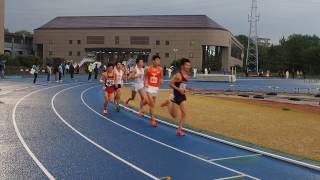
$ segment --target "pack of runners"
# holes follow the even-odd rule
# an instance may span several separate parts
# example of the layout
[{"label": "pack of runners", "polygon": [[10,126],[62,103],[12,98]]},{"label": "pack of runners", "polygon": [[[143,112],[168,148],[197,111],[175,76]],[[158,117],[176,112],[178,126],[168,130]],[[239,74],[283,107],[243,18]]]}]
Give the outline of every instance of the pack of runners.
[{"label": "pack of runners", "polygon": [[[121,63],[117,63],[115,68],[113,64],[107,64],[107,70],[103,72],[100,81],[103,85],[104,91],[104,104],[103,113],[108,114],[108,103],[113,101],[116,107],[116,111],[120,113],[121,90],[125,81],[132,80],[132,86],[131,97],[125,101],[125,106],[129,106],[130,101],[134,100],[139,93],[140,98],[139,115],[142,116],[144,115],[143,107],[148,105],[149,109],[151,126],[157,127],[157,122],[155,118],[156,111],[155,107],[160,87],[163,82],[163,68],[160,66],[161,58],[156,55],[152,57],[152,64],[145,68],[144,59],[139,57],[136,61],[136,65],[127,77],[125,66]],[[183,126],[186,119],[186,100],[187,84],[189,77],[191,65],[190,60],[183,58],[180,64],[180,69],[175,73],[170,82],[170,87],[174,91],[170,95],[168,99],[161,103],[161,107],[167,107],[172,118],[176,119],[177,118],[178,111],[180,111],[179,123],[179,127],[175,133],[179,136],[184,136]]]}]

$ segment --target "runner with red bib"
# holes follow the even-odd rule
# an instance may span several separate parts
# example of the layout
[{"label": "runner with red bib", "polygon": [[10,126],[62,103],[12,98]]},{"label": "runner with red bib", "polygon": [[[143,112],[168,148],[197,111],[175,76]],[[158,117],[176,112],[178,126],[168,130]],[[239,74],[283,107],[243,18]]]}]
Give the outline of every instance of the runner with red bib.
[{"label": "runner with red bib", "polygon": [[152,65],[148,67],[145,71],[145,89],[147,101],[150,109],[151,120],[151,124],[154,128],[155,127],[157,126],[157,122],[154,118],[155,112],[154,107],[155,109],[156,98],[158,94],[160,85],[161,85],[163,77],[163,70],[160,66],[160,57],[156,55],[152,57]]},{"label": "runner with red bib", "polygon": [[106,114],[108,113],[108,102],[112,102],[114,98],[115,86],[115,84],[117,84],[116,80],[116,76],[114,71],[114,67],[113,64],[108,64],[107,67],[107,71],[102,74],[100,81],[100,83],[102,83],[104,87],[104,108],[103,113]]}]

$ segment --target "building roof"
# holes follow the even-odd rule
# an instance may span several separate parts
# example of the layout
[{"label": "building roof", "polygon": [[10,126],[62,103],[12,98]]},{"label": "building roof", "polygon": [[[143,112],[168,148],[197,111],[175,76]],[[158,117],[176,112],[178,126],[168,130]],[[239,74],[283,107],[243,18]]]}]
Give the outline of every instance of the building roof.
[{"label": "building roof", "polygon": [[194,28],[215,29],[228,31],[224,27],[220,25],[205,15],[147,15],[145,16],[73,16],[57,17],[47,23],[39,28],[37,29],[86,29],[121,28]]}]

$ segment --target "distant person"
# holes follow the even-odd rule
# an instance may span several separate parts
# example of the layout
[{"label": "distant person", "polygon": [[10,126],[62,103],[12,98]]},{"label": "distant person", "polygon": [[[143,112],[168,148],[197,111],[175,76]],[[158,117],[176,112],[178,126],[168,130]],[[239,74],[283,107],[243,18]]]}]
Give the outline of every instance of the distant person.
[{"label": "distant person", "polygon": [[95,64],[94,69],[95,78],[94,76],[95,80],[97,80],[99,72],[98,65],[99,64]]},{"label": "distant person", "polygon": [[113,101],[114,99],[115,86],[116,78],[114,70],[114,68],[113,64],[108,64],[107,67],[107,71],[103,73],[102,73],[100,81],[101,84],[103,84],[104,92],[104,104],[103,113],[106,114],[108,113],[108,103]]},{"label": "distant person", "polygon": [[204,72],[207,76],[208,74],[208,69],[206,68],[205,67]]},{"label": "distant person", "polygon": [[287,70],[285,74],[286,74],[286,79],[289,79],[290,74],[288,70]]},{"label": "distant person", "polygon": [[76,73],[79,74],[80,72],[80,65],[78,63],[75,68],[76,69]]},{"label": "distant person", "polygon": [[50,64],[47,64],[46,68],[47,76],[47,82],[50,82],[50,78],[52,73],[52,68]]},{"label": "distant person", "polygon": [[295,79],[295,71],[293,69],[292,74],[292,78]]},{"label": "distant person", "polygon": [[58,82],[62,82],[63,70],[63,64],[60,64],[58,68]]},{"label": "distant person", "polygon": [[39,70],[39,66],[33,65],[31,70],[31,74],[35,75],[34,76],[33,82],[35,85],[38,77]]},{"label": "distant person", "polygon": [[88,72],[88,81],[91,81],[93,69],[93,65],[91,62],[88,66],[88,70],[87,68]]},{"label": "distant person", "polygon": [[197,71],[198,71],[196,67],[194,68],[193,69],[193,77],[196,78],[197,76]]},{"label": "distant person", "polygon": [[167,74],[167,67],[165,65],[163,68],[163,76],[165,77]]},{"label": "distant person", "polygon": [[74,78],[75,69],[73,64],[71,63],[69,67],[69,71],[71,79],[73,80]]},{"label": "distant person", "polygon": [[0,75],[1,79],[4,79],[5,71],[5,63],[2,61],[0,61]]},{"label": "distant person", "polygon": [[168,68],[168,72],[169,80],[171,78],[172,72],[172,68]]}]

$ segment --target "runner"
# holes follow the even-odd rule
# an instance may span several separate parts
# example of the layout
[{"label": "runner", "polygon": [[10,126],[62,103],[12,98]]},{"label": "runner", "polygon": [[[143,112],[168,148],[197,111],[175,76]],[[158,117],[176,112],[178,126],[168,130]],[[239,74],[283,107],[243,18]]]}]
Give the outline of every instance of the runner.
[{"label": "runner", "polygon": [[121,89],[123,86],[123,82],[126,78],[126,76],[123,70],[122,64],[119,62],[118,62],[115,69],[114,70],[116,78],[116,82],[117,82],[115,85],[115,99],[116,111],[119,112],[120,112],[120,107],[121,93]]},{"label": "runner", "polygon": [[161,86],[163,75],[163,70],[160,66],[160,57],[156,55],[152,57],[152,65],[148,67],[145,71],[145,84],[146,98],[150,109],[151,123],[152,126],[155,127],[157,126],[157,122],[154,118],[155,112],[154,108],[155,108],[156,99],[159,89],[160,84]]},{"label": "runner", "polygon": [[106,114],[108,113],[108,102],[111,102],[114,98],[115,85],[117,82],[116,83],[116,78],[114,70],[114,68],[113,64],[108,64],[107,67],[107,71],[102,74],[100,81],[100,83],[102,83],[104,87],[104,108],[103,113]]},{"label": "runner", "polygon": [[186,96],[185,94],[187,89],[186,88],[186,82],[188,81],[189,77],[190,67],[191,69],[191,63],[189,59],[187,59],[183,58],[182,60],[181,58],[181,64],[180,71],[177,72],[173,77],[170,83],[170,86],[173,90],[173,95],[170,95],[170,98],[161,104],[161,108],[167,106],[170,114],[174,119],[177,118],[177,112],[179,107],[181,114],[181,116],[179,122],[179,127],[176,132],[177,136],[184,136],[185,134],[183,130],[183,126],[186,119],[186,106],[185,108],[186,100]]},{"label": "runner", "polygon": [[129,102],[135,99],[137,93],[139,93],[140,97],[140,104],[139,115],[142,116],[144,115],[143,108],[144,105],[147,104],[146,101],[146,95],[144,89],[144,61],[142,58],[138,58],[136,61],[136,66],[129,76],[129,79],[135,80],[134,81],[132,84],[132,91],[131,98],[128,99],[125,104],[128,107]]}]

